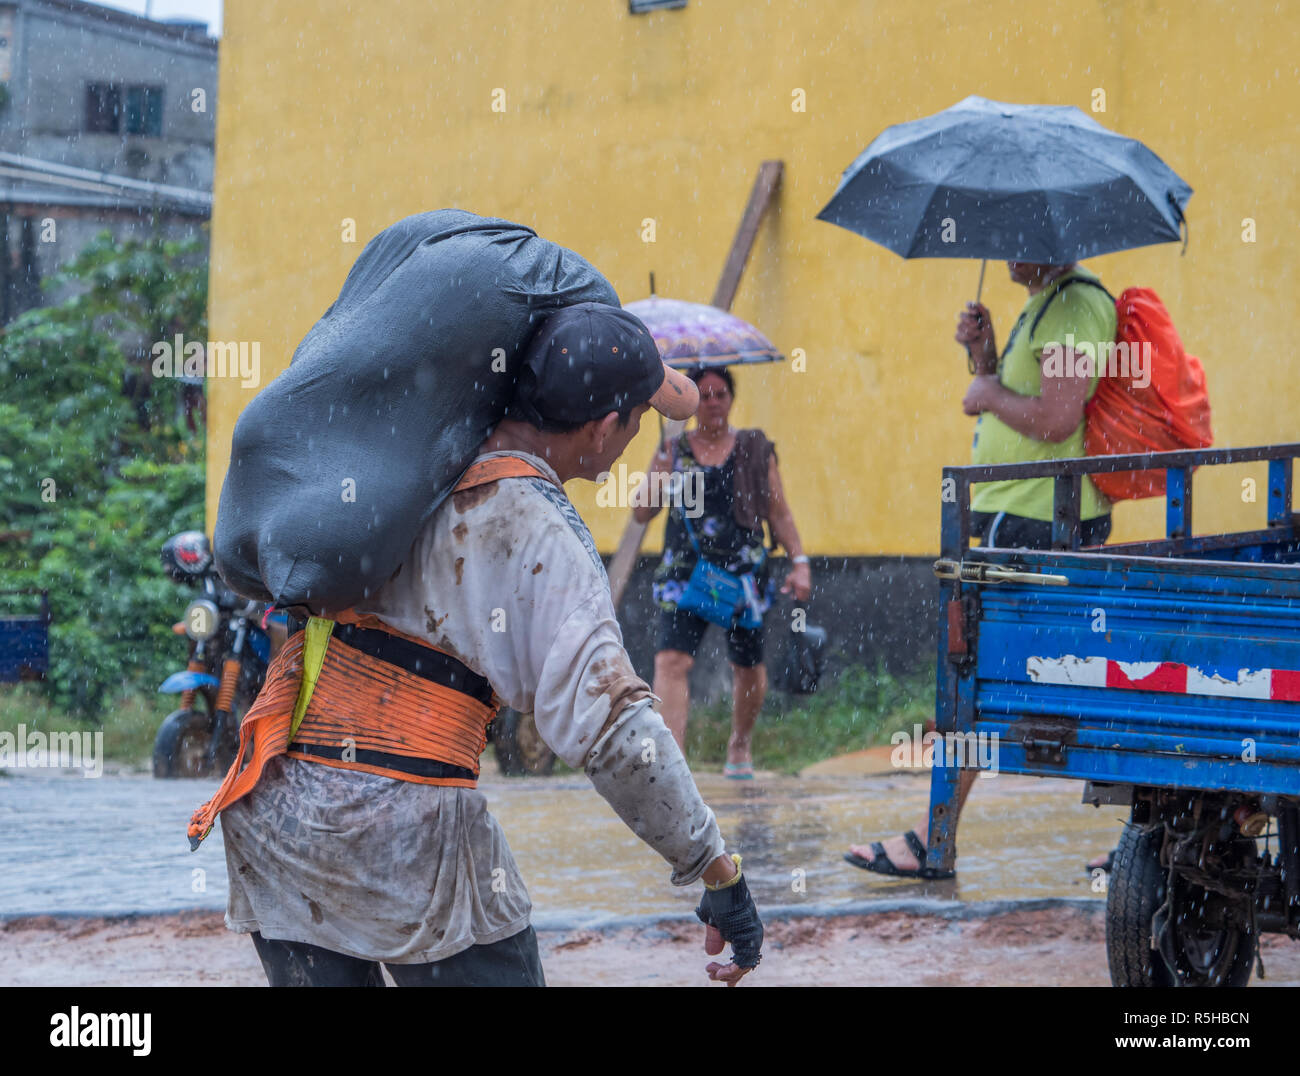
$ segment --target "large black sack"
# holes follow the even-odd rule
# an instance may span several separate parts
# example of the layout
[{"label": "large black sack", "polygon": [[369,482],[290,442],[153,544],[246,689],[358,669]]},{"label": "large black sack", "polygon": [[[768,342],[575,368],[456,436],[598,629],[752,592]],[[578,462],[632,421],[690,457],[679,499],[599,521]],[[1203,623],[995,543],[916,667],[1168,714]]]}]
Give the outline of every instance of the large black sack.
[{"label": "large black sack", "polygon": [[399,567],[420,529],[451,489],[509,403],[522,353],[536,323],[559,307],[591,301],[620,305],[614,289],[586,260],[517,224],[453,209],[408,216],[371,239],[351,269],[338,298],[296,348],[289,367],[250,402],[237,421],[214,533],[215,562],[225,582],[244,596],[329,614],[348,608],[384,584]]}]

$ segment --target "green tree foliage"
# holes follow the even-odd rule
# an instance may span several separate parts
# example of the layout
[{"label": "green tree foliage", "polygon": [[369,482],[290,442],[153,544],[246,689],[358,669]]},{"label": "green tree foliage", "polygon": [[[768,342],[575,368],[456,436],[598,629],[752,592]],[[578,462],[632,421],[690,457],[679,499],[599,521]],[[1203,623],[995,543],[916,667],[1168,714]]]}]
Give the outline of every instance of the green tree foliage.
[{"label": "green tree foliage", "polygon": [[[151,690],[184,659],[184,649],[169,629],[185,602],[185,592],[163,574],[158,556],[162,543],[174,532],[202,527],[204,427],[194,404],[201,403],[201,388],[151,376],[150,350],[157,341],[206,339],[206,264],[199,241],[175,242],[158,238],[117,242],[105,231],[45,286],[73,286],[77,293],[59,304],[28,311],[0,330],[0,530],[11,532],[0,544],[0,588],[37,587],[49,589],[52,609],[51,672],[45,688],[58,706],[92,716],[125,690]],[[0,597],[0,611],[11,608],[14,600]],[[187,392],[195,429],[186,419]]]}]

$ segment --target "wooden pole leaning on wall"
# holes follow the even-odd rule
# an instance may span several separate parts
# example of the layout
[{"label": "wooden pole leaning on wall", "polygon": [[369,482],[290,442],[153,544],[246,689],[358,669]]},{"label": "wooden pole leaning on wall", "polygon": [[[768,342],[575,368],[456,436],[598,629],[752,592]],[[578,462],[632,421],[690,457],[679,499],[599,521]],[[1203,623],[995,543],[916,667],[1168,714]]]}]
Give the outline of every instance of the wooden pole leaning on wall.
[{"label": "wooden pole leaning on wall", "polygon": [[[783,162],[778,160],[763,161],[760,166],[710,305],[729,311],[732,305],[764,216],[774,200],[783,174]],[[608,567],[608,574],[614,609],[617,610],[638,556],[647,525],[630,518]],[[680,436],[686,422],[670,421],[664,425],[664,443],[669,443]]]}]

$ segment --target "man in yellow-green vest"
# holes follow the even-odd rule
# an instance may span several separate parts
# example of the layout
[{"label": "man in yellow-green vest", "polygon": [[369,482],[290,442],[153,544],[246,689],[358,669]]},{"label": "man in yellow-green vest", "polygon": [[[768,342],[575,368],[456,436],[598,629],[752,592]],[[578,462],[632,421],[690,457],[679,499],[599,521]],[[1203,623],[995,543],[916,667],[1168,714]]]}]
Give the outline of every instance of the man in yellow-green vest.
[{"label": "man in yellow-green vest", "polygon": [[[1095,275],[1073,263],[1058,265],[1008,261],[1011,279],[1030,293],[999,357],[990,313],[982,304],[970,303],[960,315],[955,339],[969,351],[975,375],[961,403],[966,414],[977,416],[972,464],[1021,463],[1084,456],[1084,408],[1096,389],[1099,363],[1116,334],[1117,318],[1114,303]],[[986,483],[973,487],[970,533],[985,545],[1020,548],[1051,549],[1054,483],[1052,477]],[[882,842],[852,846],[845,859],[855,865],[881,874],[916,877],[947,877],[948,873],[923,868],[929,821],[927,813],[915,830]],[[1081,545],[1104,543],[1111,530],[1110,504],[1086,475],[1081,488]],[[961,774],[959,803],[963,804],[978,771],[968,769]]]},{"label": "man in yellow-green vest", "polygon": [[[1074,264],[1054,265],[1008,262],[1012,280],[1027,287],[1029,296],[998,360],[991,317],[983,306],[972,303],[960,316],[956,339],[970,349],[977,371],[962,403],[965,413],[978,416],[972,453],[973,464],[1019,463],[1084,456],[1084,407],[1096,388],[1099,356],[1116,333],[1116,313],[1113,301],[1100,286],[1069,286],[1076,281],[1098,282],[1096,276]],[[1054,480],[1048,477],[977,485],[972,495],[972,533],[986,545],[1050,549]],[[1085,475],[1081,492],[1081,544],[1101,544],[1110,533],[1110,504]],[[1044,365],[1044,353],[1056,359],[1054,344],[1062,361]]]}]

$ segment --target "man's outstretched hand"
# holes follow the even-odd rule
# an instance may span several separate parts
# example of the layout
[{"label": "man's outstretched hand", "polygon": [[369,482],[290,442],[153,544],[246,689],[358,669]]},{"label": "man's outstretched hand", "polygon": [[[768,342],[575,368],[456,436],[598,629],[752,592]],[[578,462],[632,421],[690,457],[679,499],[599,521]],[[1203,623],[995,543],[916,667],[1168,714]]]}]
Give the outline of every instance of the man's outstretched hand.
[{"label": "man's outstretched hand", "polygon": [[760,963],[763,928],[743,876],[739,876],[735,882],[719,889],[706,889],[695,914],[706,925],[705,950],[708,955],[715,956],[722,952],[726,942],[730,942],[733,950],[731,963],[712,962],[705,968],[711,980],[725,982],[731,987]]},{"label": "man's outstretched hand", "polygon": [[[735,986],[752,968],[740,967],[734,963],[722,964],[714,961],[705,966],[710,980],[726,982],[730,986]],[[715,956],[722,952],[726,944],[720,932],[714,926],[706,927],[705,950],[706,954]]]}]

